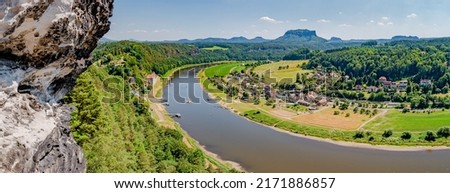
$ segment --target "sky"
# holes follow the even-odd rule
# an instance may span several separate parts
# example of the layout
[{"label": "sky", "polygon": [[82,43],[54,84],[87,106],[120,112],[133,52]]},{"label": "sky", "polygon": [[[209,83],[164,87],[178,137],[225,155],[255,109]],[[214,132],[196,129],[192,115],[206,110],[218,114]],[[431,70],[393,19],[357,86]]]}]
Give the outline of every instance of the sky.
[{"label": "sky", "polygon": [[308,29],[317,31],[318,36],[326,38],[337,37],[344,39],[367,39],[390,38],[396,35],[412,35],[422,37],[450,37],[450,1],[446,0],[115,0],[111,29],[105,37],[116,40],[141,40],[154,41],[188,39],[215,37],[229,38],[241,36],[252,38],[259,36],[269,39],[274,39],[284,34],[288,29]]}]

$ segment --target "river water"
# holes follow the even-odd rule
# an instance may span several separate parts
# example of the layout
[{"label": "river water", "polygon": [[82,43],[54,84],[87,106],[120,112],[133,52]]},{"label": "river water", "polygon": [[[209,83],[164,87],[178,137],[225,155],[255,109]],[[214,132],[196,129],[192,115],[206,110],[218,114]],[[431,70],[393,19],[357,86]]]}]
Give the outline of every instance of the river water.
[{"label": "river water", "polygon": [[202,89],[196,77],[196,69],[188,69],[176,73],[168,86],[164,89],[164,96],[168,102],[167,111],[172,114],[180,114],[182,118],[176,119],[183,129],[209,151],[219,155],[222,159],[239,163],[247,172],[305,172],[309,173],[324,172],[328,173],[343,172],[450,172],[450,150],[406,151],[405,152],[380,150],[342,146],[322,141],[293,136],[250,121],[233,113],[217,104],[209,101],[207,95]]}]

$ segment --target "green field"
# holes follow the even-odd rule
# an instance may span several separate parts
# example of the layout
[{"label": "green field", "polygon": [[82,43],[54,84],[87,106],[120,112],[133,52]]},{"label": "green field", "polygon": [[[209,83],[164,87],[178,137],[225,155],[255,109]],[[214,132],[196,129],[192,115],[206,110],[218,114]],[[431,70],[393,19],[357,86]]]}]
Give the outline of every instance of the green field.
[{"label": "green field", "polygon": [[202,48],[203,50],[212,51],[220,50],[225,51],[229,49],[227,48],[226,48],[218,46],[214,46],[212,47]]},{"label": "green field", "polygon": [[444,126],[450,126],[450,113],[448,110],[444,112],[438,110],[435,112],[430,114],[426,113],[407,113],[405,114],[399,111],[395,110],[390,110],[386,115],[379,117],[366,125],[365,128],[368,130],[378,131],[382,131],[390,129],[396,132],[410,131],[411,132],[425,132],[428,130],[432,131],[436,131],[440,128]]},{"label": "green field", "polygon": [[240,72],[241,70],[245,70],[245,66],[240,62],[229,62],[231,63],[226,63],[219,65],[213,66],[206,69],[205,70],[205,75],[208,77],[215,77],[213,76],[223,77],[231,73],[232,72]]},{"label": "green field", "polygon": [[[309,61],[303,60],[299,60],[297,61],[282,61],[259,66],[254,69],[253,72],[260,75],[267,75],[267,73],[270,73],[270,78],[266,77],[265,81],[268,82],[273,83],[273,79],[277,82],[287,82],[291,83],[296,80],[296,77],[297,73],[301,73],[299,74],[311,72],[310,70],[304,70],[299,67],[299,65],[301,66],[307,63]],[[279,70],[280,67],[284,67],[289,65],[289,69],[285,69]]]}]

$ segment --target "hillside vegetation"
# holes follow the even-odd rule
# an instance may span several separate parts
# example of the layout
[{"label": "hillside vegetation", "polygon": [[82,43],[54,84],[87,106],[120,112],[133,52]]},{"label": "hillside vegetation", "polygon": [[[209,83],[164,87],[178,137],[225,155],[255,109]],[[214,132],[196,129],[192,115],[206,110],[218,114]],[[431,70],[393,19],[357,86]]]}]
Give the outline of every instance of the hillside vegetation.
[{"label": "hillside vegetation", "polygon": [[143,78],[147,74],[154,71],[160,74],[170,69],[187,63],[204,62],[209,60],[207,56],[197,53],[198,49],[189,46],[171,45],[160,45],[142,44],[130,42],[120,42],[104,44],[94,53],[95,63],[77,79],[76,86],[66,100],[76,108],[72,115],[71,127],[74,137],[84,150],[88,163],[88,172],[223,172],[230,171],[228,167],[217,165],[197,147],[190,147],[183,140],[183,134],[175,128],[163,128],[152,119],[150,105],[145,96],[151,88],[147,88]]}]

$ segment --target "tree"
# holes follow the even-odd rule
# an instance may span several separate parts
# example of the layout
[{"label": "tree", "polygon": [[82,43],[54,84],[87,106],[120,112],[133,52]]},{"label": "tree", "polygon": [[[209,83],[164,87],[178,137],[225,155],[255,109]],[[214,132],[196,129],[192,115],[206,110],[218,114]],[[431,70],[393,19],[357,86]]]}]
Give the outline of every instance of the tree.
[{"label": "tree", "polygon": [[375,40],[372,40],[362,43],[362,46],[374,46],[378,45],[378,42]]},{"label": "tree", "polygon": [[242,100],[248,100],[249,99],[249,95],[248,92],[243,92],[242,96]]},{"label": "tree", "polygon": [[412,136],[410,132],[403,132],[401,136],[401,137],[403,140],[407,140],[411,139]]},{"label": "tree", "polygon": [[437,133],[437,136],[440,138],[446,138],[450,137],[450,127],[443,127],[439,129]]},{"label": "tree", "polygon": [[75,139],[81,146],[87,141],[97,135],[95,134],[105,128],[107,123],[105,114],[102,109],[99,92],[94,85],[92,81],[87,74],[82,74],[77,81],[76,86],[70,95],[71,104],[77,108],[72,112],[71,128]]},{"label": "tree", "polygon": [[349,103],[347,102],[345,102],[343,103],[339,106],[340,111],[341,110],[347,110],[349,106]]},{"label": "tree", "polygon": [[384,131],[385,132],[381,135],[385,138],[388,138],[393,135],[393,134],[392,130],[388,130]]},{"label": "tree", "polygon": [[429,131],[426,133],[426,135],[424,139],[427,141],[432,142],[430,141],[435,141],[436,138],[433,132]]},{"label": "tree", "polygon": [[355,139],[359,139],[364,138],[364,132],[361,131],[357,131],[353,137]]},{"label": "tree", "polygon": [[424,109],[428,107],[427,99],[422,96],[416,96],[411,99],[411,108],[416,109]]}]

